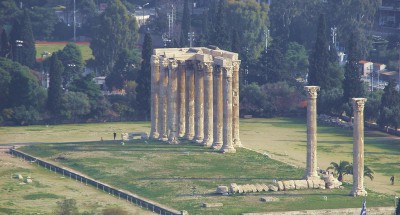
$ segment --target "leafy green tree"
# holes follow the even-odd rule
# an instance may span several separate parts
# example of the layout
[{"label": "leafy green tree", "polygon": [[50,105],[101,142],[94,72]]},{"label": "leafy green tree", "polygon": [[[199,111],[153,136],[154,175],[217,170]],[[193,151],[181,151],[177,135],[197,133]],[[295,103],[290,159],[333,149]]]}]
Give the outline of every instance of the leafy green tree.
[{"label": "leafy green tree", "polygon": [[[264,80],[268,83],[275,83],[279,81],[289,80],[290,76],[287,70],[285,61],[284,56],[282,52],[281,45],[276,39],[269,48],[267,53],[263,53],[259,63],[260,67],[258,69],[258,73],[262,73],[258,77],[254,77],[254,80],[250,79],[251,81]],[[264,84],[265,82],[261,83],[259,84]]]},{"label": "leafy green tree", "polygon": [[31,68],[35,67],[36,58],[35,41],[33,35],[31,23],[30,19],[29,14],[25,8],[23,13],[14,22],[10,37],[11,45],[12,43],[13,57],[14,61],[16,61],[22,64]]},{"label": "leafy green tree", "polygon": [[[265,37],[264,32],[266,31],[269,24],[268,13],[268,6],[264,3],[258,3],[254,0],[250,0],[246,1],[229,1],[227,5],[226,20],[227,25],[222,23],[215,27],[215,30],[220,31],[224,31],[224,34],[220,35],[222,40],[226,43],[222,48],[229,49],[231,48],[231,42],[234,38],[229,37],[235,34],[227,34],[232,29],[240,33],[236,40],[240,42],[238,50],[239,56],[246,56],[246,58],[241,58],[247,63],[256,62],[264,50],[265,48]],[[218,18],[216,22],[218,23]]]},{"label": "leafy green tree", "polygon": [[285,54],[285,61],[287,64],[288,70],[293,71],[293,74],[291,74],[292,77],[297,78],[305,78],[308,71],[309,63],[308,58],[308,54],[304,46],[303,46],[296,42],[289,42],[287,50]]},{"label": "leafy green tree", "polygon": [[40,115],[38,111],[39,110],[37,110],[31,106],[30,105],[27,109],[23,104],[22,106],[14,107],[13,110],[13,115],[12,120],[19,125],[27,125],[31,124],[40,119]]},{"label": "leafy green tree", "polygon": [[11,45],[6,31],[3,27],[1,35],[0,53],[0,57],[10,58],[11,56]]},{"label": "leafy green tree", "polygon": [[74,215],[79,214],[79,211],[76,204],[76,200],[74,199],[65,199],[62,201],[58,201],[57,203],[57,207],[54,211],[54,214],[57,215]]},{"label": "leafy green tree", "polygon": [[211,44],[216,46],[222,49],[226,49],[229,48],[229,43],[226,42],[230,41],[226,38],[230,38],[229,37],[227,33],[227,26],[225,18],[226,16],[226,0],[219,0],[217,13],[216,15],[214,27],[212,30],[212,33],[210,37],[211,41]]},{"label": "leafy green tree", "polygon": [[64,116],[68,119],[73,119],[74,123],[76,121],[77,117],[83,116],[89,113],[90,111],[90,105],[88,96],[86,94],[79,92],[67,92],[63,95],[62,102],[62,109],[61,114]]},{"label": "leafy green tree", "polygon": [[102,214],[105,215],[128,215],[128,212],[120,208],[106,208],[108,209],[103,209]]},{"label": "leafy green tree", "polygon": [[[9,72],[7,71],[2,67],[0,67],[0,110],[1,110],[9,105],[7,105],[7,101],[9,94],[9,87],[11,80],[11,76]],[[3,64],[3,60],[4,59],[0,58],[0,65]]]},{"label": "leafy green tree", "polygon": [[334,171],[337,176],[338,174],[338,181],[343,182],[343,176],[347,174],[351,174],[352,170],[352,166],[349,162],[345,161],[340,161],[339,164],[334,162],[331,162],[331,166],[327,168],[327,171],[332,170]]},{"label": "leafy green tree", "polygon": [[138,27],[135,18],[129,14],[125,6],[121,2],[120,0],[111,0],[105,12],[101,14],[97,21],[94,25],[92,33],[92,41],[90,45],[98,67],[97,68],[100,74],[107,75],[113,70],[117,59],[120,53],[124,49],[131,50],[135,48],[138,37]]},{"label": "leafy green tree", "polygon": [[301,91],[294,86],[290,86],[288,82],[284,81],[279,81],[281,82],[269,83],[262,86],[262,92],[268,96],[267,98],[268,106],[274,108],[269,110],[270,112],[265,111],[266,116],[284,116],[287,114],[294,113],[297,109],[299,104],[304,98]]},{"label": "leafy green tree", "polygon": [[64,68],[64,72],[62,74],[63,83],[63,87],[66,88],[68,84],[72,82],[72,81],[80,76],[84,65],[81,51],[75,43],[68,43],[62,50],[57,53],[60,61],[62,62]]},{"label": "leafy green tree", "polygon": [[394,80],[392,79],[393,80],[389,80],[388,85],[384,87],[384,92],[381,98],[381,102],[379,110],[379,117],[376,123],[382,127],[391,126],[398,128],[400,117],[399,107],[400,103],[400,97],[399,93],[396,89],[396,84]]},{"label": "leafy green tree", "polygon": [[15,18],[20,11],[14,0],[3,0],[1,1],[0,2],[0,26],[2,26],[7,23],[11,23]]},{"label": "leafy green tree", "polygon": [[151,67],[150,63],[152,52],[152,42],[151,37],[149,33],[146,33],[144,40],[142,52],[142,59],[141,69],[137,79],[137,83],[138,85],[136,91],[137,89],[137,109],[142,112],[145,116],[146,120],[148,118],[147,117],[150,113],[150,108],[151,86]]},{"label": "leafy green tree", "polygon": [[376,122],[378,118],[379,114],[380,102],[381,104],[382,91],[380,90],[376,91],[370,92],[372,93],[368,95],[367,100],[368,102],[365,103],[365,108],[364,112],[365,120],[373,122]]},{"label": "leafy green tree", "polygon": [[[262,90],[260,86],[255,83],[251,83],[251,84],[246,85],[241,88],[240,97],[240,110],[241,114],[245,114],[245,115],[249,114],[258,117],[266,116],[265,113],[265,112],[269,113],[273,109],[267,101],[267,94],[265,94]],[[270,117],[270,115],[266,115],[269,117]]]},{"label": "leafy green tree", "polygon": [[58,18],[53,8],[45,7],[32,6],[29,10],[29,15],[31,19],[31,22],[33,34],[36,39],[44,40],[48,40],[52,38],[52,34],[54,30],[54,26],[58,23]]},{"label": "leafy green tree", "polygon": [[114,70],[106,77],[106,84],[109,89],[122,89],[124,88],[127,81],[132,80],[135,78],[137,69],[136,69],[138,64],[139,58],[137,53],[136,50],[131,51],[124,49],[120,54],[115,66]]},{"label": "leafy green tree", "polygon": [[58,58],[57,54],[55,53],[54,52],[50,59],[49,78],[48,98],[47,105],[48,109],[52,114],[57,115],[60,113],[62,94],[62,78],[61,76],[64,69],[62,63]]},{"label": "leafy green tree", "polygon": [[181,26],[180,47],[186,47],[188,44],[188,34],[190,30],[191,20],[191,18],[189,8],[189,4],[188,0],[184,0],[183,11]]},{"label": "leafy green tree", "polygon": [[358,63],[360,59],[360,53],[357,42],[358,40],[356,35],[353,35],[350,39],[349,43],[348,52],[348,60],[346,64],[345,71],[345,75],[344,73],[345,78],[343,84],[343,103],[349,103],[351,98],[355,98],[362,97],[364,93],[363,91],[364,89],[363,83],[361,79],[361,72]]}]

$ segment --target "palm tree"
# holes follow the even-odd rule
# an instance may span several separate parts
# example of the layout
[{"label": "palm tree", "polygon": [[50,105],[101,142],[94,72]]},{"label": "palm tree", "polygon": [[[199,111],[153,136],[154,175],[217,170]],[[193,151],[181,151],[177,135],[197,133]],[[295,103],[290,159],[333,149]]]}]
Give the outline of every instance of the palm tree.
[{"label": "palm tree", "polygon": [[343,176],[347,174],[350,174],[350,171],[352,171],[352,166],[349,162],[345,161],[340,161],[340,163],[338,164],[334,162],[331,162],[331,166],[327,168],[327,171],[332,169],[338,176],[338,181],[343,182]]},{"label": "palm tree", "polygon": [[[371,169],[366,165],[364,165],[364,177],[366,177],[370,178],[371,182],[374,178],[374,175],[373,177],[374,171]],[[350,168],[348,173],[346,174],[353,174],[353,166],[351,163],[349,167]]]}]

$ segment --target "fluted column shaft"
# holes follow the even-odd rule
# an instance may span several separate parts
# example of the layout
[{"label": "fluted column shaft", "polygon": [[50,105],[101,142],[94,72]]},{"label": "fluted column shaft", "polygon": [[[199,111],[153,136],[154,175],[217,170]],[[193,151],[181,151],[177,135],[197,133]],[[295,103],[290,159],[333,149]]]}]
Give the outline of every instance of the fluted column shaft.
[{"label": "fluted column shaft", "polygon": [[233,129],[233,142],[235,147],[242,147],[242,145],[239,134],[239,84],[239,75],[240,61],[237,61],[233,62],[233,75],[232,79],[233,101],[233,123],[232,121]]},{"label": "fluted column shaft", "polygon": [[353,128],[353,186],[350,195],[355,196],[366,196],[367,192],[364,187],[364,106],[367,99],[363,98],[352,98],[353,112],[354,119]]},{"label": "fluted column shaft", "polygon": [[168,60],[164,59],[162,63],[162,68],[160,74],[160,97],[159,114],[159,118],[160,122],[159,123],[160,127],[159,128],[159,132],[160,134],[159,139],[163,141],[167,141],[168,140],[167,131],[167,112],[168,106],[167,108],[168,102],[168,96],[167,98],[168,92],[168,75],[169,71],[168,64]]},{"label": "fluted column shaft", "polygon": [[317,105],[316,101],[317,97],[317,93],[321,87],[318,86],[305,86],[304,88],[307,93],[307,127],[307,159],[305,179],[319,179],[317,171],[317,120],[316,122],[317,116]]},{"label": "fluted column shaft", "polygon": [[159,118],[158,114],[159,110],[159,93],[160,85],[159,87],[160,73],[160,69],[159,60],[158,56],[154,55],[152,55],[151,60],[151,125],[150,138],[156,139],[159,138],[159,130],[158,132],[159,124]]},{"label": "fluted column shaft", "polygon": [[204,94],[204,136],[203,145],[207,147],[211,146],[213,142],[213,67],[212,62],[204,62]]},{"label": "fluted column shaft", "polygon": [[204,136],[204,74],[203,67],[204,67],[201,63],[197,63],[195,69],[195,122],[195,134],[194,141],[198,143],[202,143]]},{"label": "fluted column shaft", "polygon": [[185,135],[185,139],[189,140],[193,140],[194,136],[195,126],[194,120],[195,122],[195,100],[194,102],[195,94],[195,77],[194,66],[192,61],[187,61],[186,64],[186,116]]},{"label": "fluted column shaft", "polygon": [[236,151],[234,147],[233,148],[232,129],[232,113],[233,115],[232,106],[232,67],[227,66],[229,67],[223,67],[223,145],[221,149],[221,152],[226,153],[235,153]]},{"label": "fluted column shaft", "polygon": [[178,76],[177,71],[178,65],[176,60],[174,60],[170,62],[169,66],[169,70],[168,91],[168,114],[169,134],[168,141],[173,144],[178,143],[177,138],[177,115],[178,117],[177,110],[177,99],[178,97],[177,92]]},{"label": "fluted column shaft", "polygon": [[178,103],[179,114],[178,137],[183,137],[185,134],[186,106],[186,75],[185,62],[181,62],[179,63],[178,74],[179,78],[178,79],[178,87],[179,85],[178,92],[179,96]]},{"label": "fluted column shaft", "polygon": [[223,133],[222,127],[223,115],[223,104],[222,99],[223,101],[222,79],[222,68],[219,66],[215,66],[214,70],[213,89],[213,141],[212,148],[215,149],[219,149],[222,147],[223,141],[222,133]]}]

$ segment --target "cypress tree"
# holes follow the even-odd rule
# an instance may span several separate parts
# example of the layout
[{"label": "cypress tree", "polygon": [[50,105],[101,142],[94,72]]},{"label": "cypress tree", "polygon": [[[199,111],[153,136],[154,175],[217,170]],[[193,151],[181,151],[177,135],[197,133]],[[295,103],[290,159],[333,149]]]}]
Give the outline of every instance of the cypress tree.
[{"label": "cypress tree", "polygon": [[308,85],[312,85],[319,86],[323,89],[328,88],[328,89],[332,86],[329,86],[327,70],[329,66],[329,59],[330,55],[329,54],[328,43],[326,35],[326,27],[324,15],[321,14],[319,18],[316,41],[313,53],[309,61],[310,62],[308,78]]},{"label": "cypress tree", "polygon": [[185,0],[184,3],[183,13],[181,26],[181,30],[180,43],[181,47],[183,47],[187,46],[188,42],[188,35],[190,28],[191,22],[191,18],[189,13],[189,9],[188,0]]},{"label": "cypress tree", "polygon": [[15,20],[11,33],[10,40],[12,45],[13,55],[13,60],[18,62],[31,68],[33,68],[35,64],[36,60],[35,40],[33,36],[32,27],[30,19],[29,14],[25,8],[23,14],[19,18]]},{"label": "cypress tree", "polygon": [[137,92],[137,105],[138,111],[139,109],[141,113],[145,114],[145,116],[146,120],[150,112],[150,107],[151,85],[151,67],[150,62],[152,54],[152,41],[151,37],[149,33],[146,33],[145,36],[143,44],[142,55],[142,59],[141,69],[138,77],[137,80],[138,85],[136,90]]},{"label": "cypress tree", "polygon": [[57,53],[53,53],[50,59],[49,78],[48,98],[47,105],[48,109],[52,114],[56,115],[60,114],[61,103],[62,95],[62,80],[61,75],[64,69],[62,63],[58,58]]},{"label": "cypress tree", "polygon": [[381,126],[381,127],[388,126],[393,126],[397,128],[399,124],[398,119],[399,121],[399,113],[400,97],[399,93],[396,89],[396,84],[395,80],[391,79],[390,81],[389,79],[388,85],[384,87],[384,92],[381,98],[381,102],[379,110],[379,116],[377,122],[377,124]]},{"label": "cypress tree", "polygon": [[218,8],[217,13],[215,19],[215,23],[213,31],[211,36],[212,44],[217,46],[222,49],[228,49],[229,43],[226,42],[230,41],[227,39],[229,38],[227,33],[225,18],[225,0],[219,0]]},{"label": "cypress tree", "polygon": [[358,40],[356,35],[352,34],[349,41],[348,54],[348,62],[346,63],[345,72],[345,76],[343,84],[343,100],[345,103],[349,102],[351,98],[361,97],[363,94],[363,84],[361,78],[361,71],[360,73],[358,62],[360,58],[360,51],[358,48],[357,42]]},{"label": "cypress tree", "polygon": [[8,38],[7,31],[6,33],[5,29],[2,29],[1,39],[0,50],[0,57],[9,58],[11,57],[11,46]]}]

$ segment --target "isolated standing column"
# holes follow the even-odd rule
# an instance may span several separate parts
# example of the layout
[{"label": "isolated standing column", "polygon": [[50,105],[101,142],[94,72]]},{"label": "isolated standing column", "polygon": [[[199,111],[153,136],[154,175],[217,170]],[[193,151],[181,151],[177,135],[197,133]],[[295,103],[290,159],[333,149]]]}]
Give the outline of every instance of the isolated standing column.
[{"label": "isolated standing column", "polygon": [[223,131],[222,129],[223,113],[223,103],[222,76],[222,68],[219,66],[215,66],[214,72],[213,87],[213,137],[213,141],[212,148],[215,149],[219,149],[222,147],[223,143],[223,139],[222,135]]},{"label": "isolated standing column", "polygon": [[242,144],[240,140],[239,131],[239,75],[240,61],[234,61],[233,64],[233,74],[232,81],[233,99],[232,97],[233,103],[233,141],[234,147],[242,147]]},{"label": "isolated standing column", "polygon": [[316,101],[317,97],[317,93],[321,87],[318,86],[305,86],[304,88],[307,93],[307,157],[306,172],[305,179],[309,180],[310,179],[319,179],[317,171],[317,131],[316,133],[317,127],[317,105]]},{"label": "isolated standing column", "polygon": [[160,71],[159,59],[157,55],[152,55],[151,60],[151,127],[150,138],[157,139],[159,136],[158,128],[159,128],[158,110],[159,108],[159,93],[160,85],[159,87]]},{"label": "isolated standing column", "polygon": [[195,88],[195,79],[194,66],[192,61],[186,61],[186,116],[185,135],[185,139],[189,140],[193,140],[194,136],[195,114],[195,106],[194,102],[195,94],[194,90]]},{"label": "isolated standing column", "polygon": [[353,128],[353,186],[350,195],[355,196],[366,196],[367,192],[364,187],[364,106],[367,99],[363,98],[352,98],[353,112],[354,119]]},{"label": "isolated standing column", "polygon": [[233,145],[232,132],[232,94],[232,67],[227,66],[229,67],[223,67],[223,145],[221,149],[221,152],[226,153],[235,153],[236,151]]},{"label": "isolated standing column", "polygon": [[164,59],[162,62],[162,66],[160,74],[160,95],[159,116],[159,121],[160,119],[159,126],[160,124],[159,132],[160,134],[159,139],[163,141],[167,141],[168,140],[167,131],[167,112],[168,106],[167,108],[168,102],[168,96],[167,98],[168,92],[168,75],[169,71],[168,64],[169,64],[168,59]]},{"label": "isolated standing column", "polygon": [[178,88],[179,86],[178,93],[179,97],[178,102],[179,122],[178,129],[178,136],[182,138],[185,134],[186,113],[186,76],[185,61],[179,63],[178,74]]},{"label": "isolated standing column", "polygon": [[203,63],[204,67],[204,118],[204,136],[203,145],[207,147],[211,146],[213,142],[213,67],[212,62],[205,62]]},{"label": "isolated standing column", "polygon": [[204,67],[201,63],[197,63],[195,67],[195,134],[194,141],[197,143],[202,143],[204,136],[204,70],[203,72]]},{"label": "isolated standing column", "polygon": [[177,136],[177,119],[178,115],[177,106],[177,99],[178,97],[177,92],[178,76],[177,71],[178,65],[176,60],[172,60],[169,65],[169,70],[168,91],[168,107],[169,135],[168,139],[169,143],[174,144],[178,143]]}]

